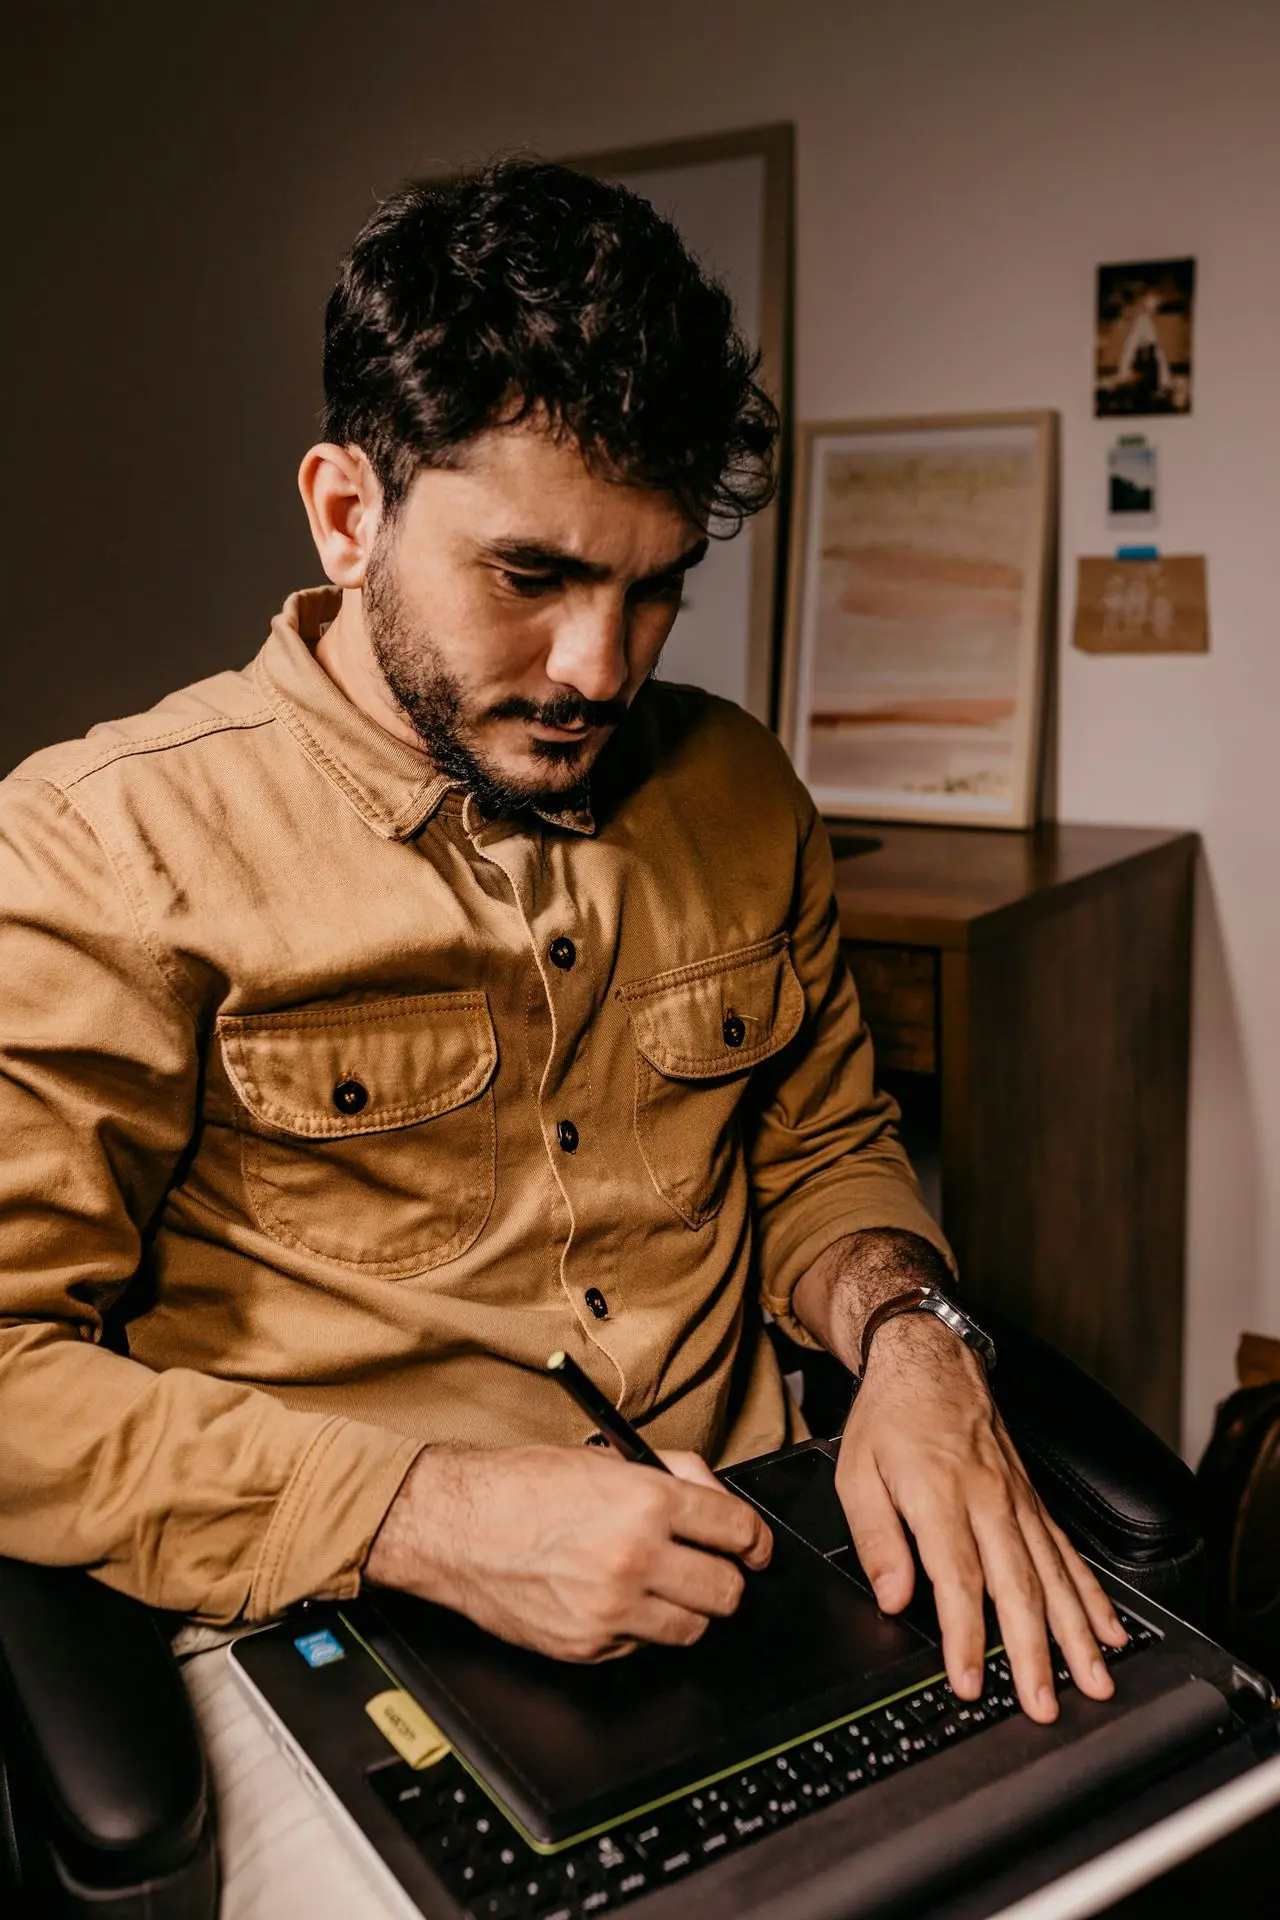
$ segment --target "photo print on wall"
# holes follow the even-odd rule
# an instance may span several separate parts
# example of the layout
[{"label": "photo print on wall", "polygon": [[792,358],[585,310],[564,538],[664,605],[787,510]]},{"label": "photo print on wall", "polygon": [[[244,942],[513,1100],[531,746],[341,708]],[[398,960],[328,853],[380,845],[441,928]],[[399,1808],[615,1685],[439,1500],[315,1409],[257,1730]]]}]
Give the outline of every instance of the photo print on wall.
[{"label": "photo print on wall", "polygon": [[1120,435],[1109,451],[1107,463],[1108,487],[1107,503],[1109,524],[1123,531],[1154,528],[1158,523],[1157,450],[1140,434]]},{"label": "photo print on wall", "polygon": [[1192,400],[1192,327],[1196,261],[1189,259],[1100,267],[1098,271],[1096,334],[1095,415],[1189,414]]}]

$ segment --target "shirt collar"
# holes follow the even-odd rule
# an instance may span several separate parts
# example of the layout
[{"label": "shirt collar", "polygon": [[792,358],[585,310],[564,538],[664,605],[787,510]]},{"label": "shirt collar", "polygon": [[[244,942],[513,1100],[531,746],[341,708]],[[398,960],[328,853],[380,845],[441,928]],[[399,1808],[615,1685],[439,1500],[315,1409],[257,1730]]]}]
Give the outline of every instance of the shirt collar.
[{"label": "shirt collar", "polygon": [[[384,839],[405,841],[420,831],[434,816],[446,794],[460,784],[433,764],[426,752],[395,738],[346,698],[321,667],[313,652],[326,625],[336,616],[341,605],[341,590],[327,585],[293,593],[273,621],[269,637],[251,669],[268,704],[314,766],[337,787],[366,823]],[[577,813],[542,817],[551,825],[590,835],[596,828],[589,808]],[[464,810],[467,821],[480,825],[473,803]]]}]

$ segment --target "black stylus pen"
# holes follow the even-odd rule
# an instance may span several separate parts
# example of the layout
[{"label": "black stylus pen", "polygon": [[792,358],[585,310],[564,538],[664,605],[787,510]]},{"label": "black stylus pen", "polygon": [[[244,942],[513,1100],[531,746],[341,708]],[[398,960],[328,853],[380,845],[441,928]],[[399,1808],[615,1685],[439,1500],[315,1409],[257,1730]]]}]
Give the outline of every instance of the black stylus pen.
[{"label": "black stylus pen", "polygon": [[549,1357],[546,1368],[626,1460],[665,1472],[670,1471],[659,1456],[570,1356],[558,1350]]}]

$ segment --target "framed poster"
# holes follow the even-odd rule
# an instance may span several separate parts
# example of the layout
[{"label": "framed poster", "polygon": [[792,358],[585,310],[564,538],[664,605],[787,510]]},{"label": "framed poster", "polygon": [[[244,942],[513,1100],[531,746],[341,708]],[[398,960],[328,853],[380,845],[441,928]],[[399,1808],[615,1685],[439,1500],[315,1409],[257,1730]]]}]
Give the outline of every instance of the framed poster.
[{"label": "framed poster", "polygon": [[799,435],[792,580],[783,673],[782,735],[820,810],[842,817],[1024,828],[1036,819],[1056,516],[1057,416],[1035,412],[805,425]]},{"label": "framed poster", "polygon": [[[567,166],[620,182],[647,199],[676,226],[689,249],[730,292],[744,336],[762,351],[760,380],[782,412],[784,449],[789,398],[794,127],[788,123],[567,158]],[[785,513],[778,498],[731,540],[714,541],[706,559],[690,577],[679,620],[663,653],[660,672],[668,680],[693,683],[742,704],[769,725],[772,718]]]}]

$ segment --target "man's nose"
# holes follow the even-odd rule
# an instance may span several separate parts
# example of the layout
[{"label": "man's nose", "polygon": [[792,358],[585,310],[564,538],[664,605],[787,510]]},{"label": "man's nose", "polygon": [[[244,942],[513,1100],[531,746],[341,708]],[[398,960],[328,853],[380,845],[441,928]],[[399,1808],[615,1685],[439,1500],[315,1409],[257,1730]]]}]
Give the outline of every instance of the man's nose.
[{"label": "man's nose", "polygon": [[553,685],[571,687],[586,700],[605,701],[616,697],[625,685],[628,676],[627,639],[628,626],[625,605],[598,605],[566,611],[558,625],[545,663],[546,675]]}]

